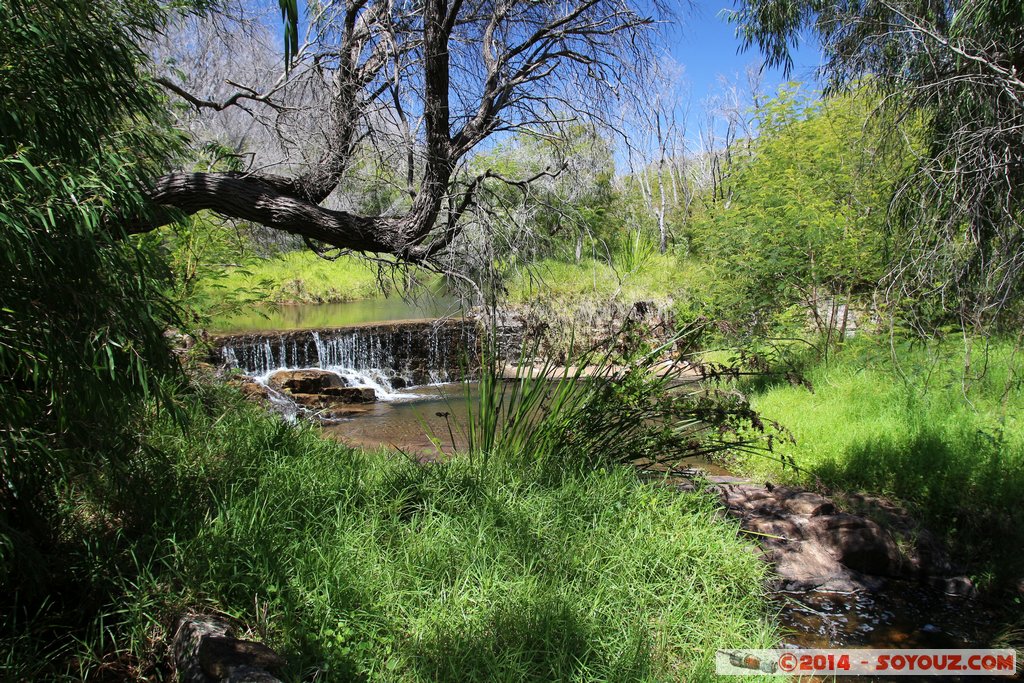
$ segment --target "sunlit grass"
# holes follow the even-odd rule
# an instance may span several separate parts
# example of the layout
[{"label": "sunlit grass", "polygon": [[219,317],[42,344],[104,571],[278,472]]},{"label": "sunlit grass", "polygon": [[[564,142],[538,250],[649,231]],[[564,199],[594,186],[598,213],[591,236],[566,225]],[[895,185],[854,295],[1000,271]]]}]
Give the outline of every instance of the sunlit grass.
[{"label": "sunlit grass", "polygon": [[954,342],[928,348],[899,347],[895,364],[887,344],[862,341],[843,351],[827,365],[817,365],[807,374],[815,391],[781,384],[754,393],[752,403],[765,417],[778,420],[793,433],[795,444],[781,444],[777,450],[793,457],[801,471],[783,470],[772,459],[752,458],[744,466],[748,473],[809,485],[820,484],[839,491],[862,491],[887,495],[910,505],[934,531],[948,539],[962,558],[970,559],[981,573],[1024,570],[1024,514],[1018,501],[1024,500],[1024,405],[1020,356],[1011,362],[1012,344],[999,342],[989,346],[986,371],[981,375],[985,343],[974,342],[971,367],[965,375],[964,347]]},{"label": "sunlit grass", "polygon": [[654,253],[637,262],[632,270],[614,266],[604,260],[584,259],[577,263],[554,260],[544,260],[518,270],[506,283],[509,299],[514,302],[528,301],[541,297],[573,301],[586,299],[605,300],[614,298],[629,302],[677,297],[688,288],[696,266],[672,254],[661,255]]},{"label": "sunlit grass", "polygon": [[264,301],[272,302],[320,303],[325,302],[343,302],[374,297],[381,294],[376,268],[368,261],[352,256],[344,256],[332,261],[320,258],[310,251],[293,251],[276,257],[260,260],[243,268],[232,269],[209,285],[224,291],[265,291]]}]

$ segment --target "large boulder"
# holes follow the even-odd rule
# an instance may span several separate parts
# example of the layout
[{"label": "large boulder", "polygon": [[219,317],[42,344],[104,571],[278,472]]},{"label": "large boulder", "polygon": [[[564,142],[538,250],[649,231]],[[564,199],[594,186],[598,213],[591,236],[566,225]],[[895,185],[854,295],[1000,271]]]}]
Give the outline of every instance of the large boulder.
[{"label": "large boulder", "polygon": [[290,394],[323,394],[331,390],[345,388],[345,382],[338,374],[326,370],[314,369],[303,369],[301,370],[281,370],[271,375],[267,382],[270,387],[278,391]]},{"label": "large boulder", "polygon": [[353,387],[332,388],[324,391],[321,395],[334,399],[334,402],[346,403],[368,403],[375,402],[377,398],[375,390],[371,387],[363,386],[355,386]]},{"label": "large boulder", "polygon": [[903,559],[899,549],[890,535],[873,521],[857,515],[839,513],[813,518],[810,531],[812,536],[832,552],[837,561],[849,568],[869,574],[881,576],[900,576],[903,566]]},{"label": "large boulder", "polygon": [[284,370],[272,374],[267,383],[270,387],[284,394],[302,408],[316,413],[322,418],[338,418],[351,412],[346,407],[355,404],[366,404],[375,402],[377,398],[375,390],[371,387],[361,386],[346,386],[343,378],[330,371],[314,369]]},{"label": "large boulder", "polygon": [[838,512],[832,500],[818,494],[790,487],[742,483],[726,477],[711,477],[718,485],[720,498],[730,513],[741,518],[742,528],[758,538],[768,558],[787,587],[804,589],[814,587],[831,590],[848,591],[873,584],[878,577],[897,577],[907,573],[908,563],[892,535],[877,523],[863,515]]}]

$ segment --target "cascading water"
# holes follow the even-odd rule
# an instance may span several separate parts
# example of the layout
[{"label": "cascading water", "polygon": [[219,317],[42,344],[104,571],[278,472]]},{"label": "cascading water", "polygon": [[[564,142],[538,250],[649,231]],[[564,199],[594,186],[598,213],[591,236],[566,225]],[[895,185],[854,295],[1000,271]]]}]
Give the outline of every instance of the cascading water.
[{"label": "cascading water", "polygon": [[410,387],[459,381],[470,376],[479,356],[477,328],[475,322],[459,320],[439,320],[374,325],[324,330],[290,332],[276,335],[237,335],[223,338],[220,345],[220,361],[229,369],[238,369],[264,384],[272,374],[280,370],[316,368],[331,371],[343,378],[347,387],[373,387],[379,400],[400,400],[410,395],[400,391]]}]

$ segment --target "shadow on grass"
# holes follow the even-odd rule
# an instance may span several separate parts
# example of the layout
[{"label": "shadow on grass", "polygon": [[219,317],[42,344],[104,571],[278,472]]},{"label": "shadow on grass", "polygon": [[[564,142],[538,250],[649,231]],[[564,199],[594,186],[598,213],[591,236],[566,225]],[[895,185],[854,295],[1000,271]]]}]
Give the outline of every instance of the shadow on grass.
[{"label": "shadow on grass", "polygon": [[615,662],[606,661],[607,650],[599,642],[598,627],[580,615],[578,609],[550,591],[540,590],[525,600],[513,600],[494,606],[488,615],[477,623],[446,629],[419,643],[409,658],[424,679],[442,682],[483,681],[544,681],[585,679],[599,672],[604,680],[642,680],[650,669],[650,648],[638,637]]},{"label": "shadow on grass", "polygon": [[1019,504],[1024,498],[1024,454],[1014,452],[997,438],[986,432],[964,428],[951,435],[929,426],[923,426],[914,434],[901,439],[899,434],[876,438],[849,447],[842,458],[823,462],[811,471],[827,486],[839,489],[881,492],[909,503],[926,527],[947,543],[954,557],[966,561],[976,577],[1000,582],[1017,578],[1024,574],[1024,508]]}]

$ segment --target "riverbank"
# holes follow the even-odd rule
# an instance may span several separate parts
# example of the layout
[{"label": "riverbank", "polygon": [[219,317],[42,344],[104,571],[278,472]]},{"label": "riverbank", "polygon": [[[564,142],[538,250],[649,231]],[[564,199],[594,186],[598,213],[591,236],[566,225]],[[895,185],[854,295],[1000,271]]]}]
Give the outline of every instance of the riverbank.
[{"label": "riverbank", "polygon": [[[595,304],[611,301],[630,304],[636,301],[679,299],[682,294],[699,291],[702,275],[700,266],[674,255],[651,254],[636,263],[627,265],[587,257],[576,263],[549,259],[506,273],[503,282],[509,304],[535,303],[540,297],[555,303]],[[258,292],[265,303],[291,304],[312,303],[343,303],[382,296],[378,264],[353,256],[342,256],[335,260],[326,260],[307,250],[284,252],[274,257],[254,260],[241,267],[228,268],[214,280],[201,281],[200,288],[216,289],[229,295]],[[441,276],[425,272],[419,280],[424,290],[433,291],[441,286]],[[383,282],[393,289],[399,285],[385,277]]]},{"label": "riverbank", "polygon": [[1024,498],[1024,397],[1021,391],[1021,365],[1012,340],[973,341],[970,367],[966,366],[963,340],[925,346],[897,345],[895,357],[887,340],[864,338],[851,342],[827,363],[815,363],[803,372],[805,384],[797,386],[781,377],[748,381],[742,386],[763,418],[779,421],[794,438],[777,442],[773,457],[749,457],[731,464],[742,473],[771,481],[809,487],[847,497],[868,494],[885,497],[905,507],[949,547],[954,559],[981,590],[1002,590],[1024,579],[1024,512],[1018,502]]},{"label": "riverbank", "polygon": [[[64,495],[68,543],[57,566],[68,568],[63,590],[4,637],[5,675],[21,680],[168,676],[168,645],[177,615],[189,608],[226,614],[286,658],[285,680],[317,677],[398,681],[527,680],[711,680],[717,647],[769,647],[778,642],[764,585],[767,572],[733,522],[720,518],[712,496],[684,496],[642,484],[629,467],[568,468],[557,478],[496,454],[486,463],[459,459],[423,467],[396,453],[356,451],[321,437],[313,426],[284,423],[227,388],[200,381],[177,395],[186,422],[177,423],[165,412],[151,414],[141,426],[142,441],[116,475],[79,479]],[[39,576],[58,570],[39,565]]]},{"label": "riverbank", "polygon": [[[222,292],[229,300],[235,293],[243,293],[251,298],[253,293],[259,293],[259,300],[264,303],[290,304],[313,303],[340,303],[377,298],[382,295],[382,286],[394,291],[404,284],[392,281],[385,270],[382,278],[380,269],[374,263],[358,257],[345,255],[333,260],[326,260],[307,250],[284,253],[274,257],[256,260],[242,267],[228,268],[215,279],[200,283],[200,288]],[[437,275],[425,274],[422,283],[426,289],[435,289],[441,284]]]}]

